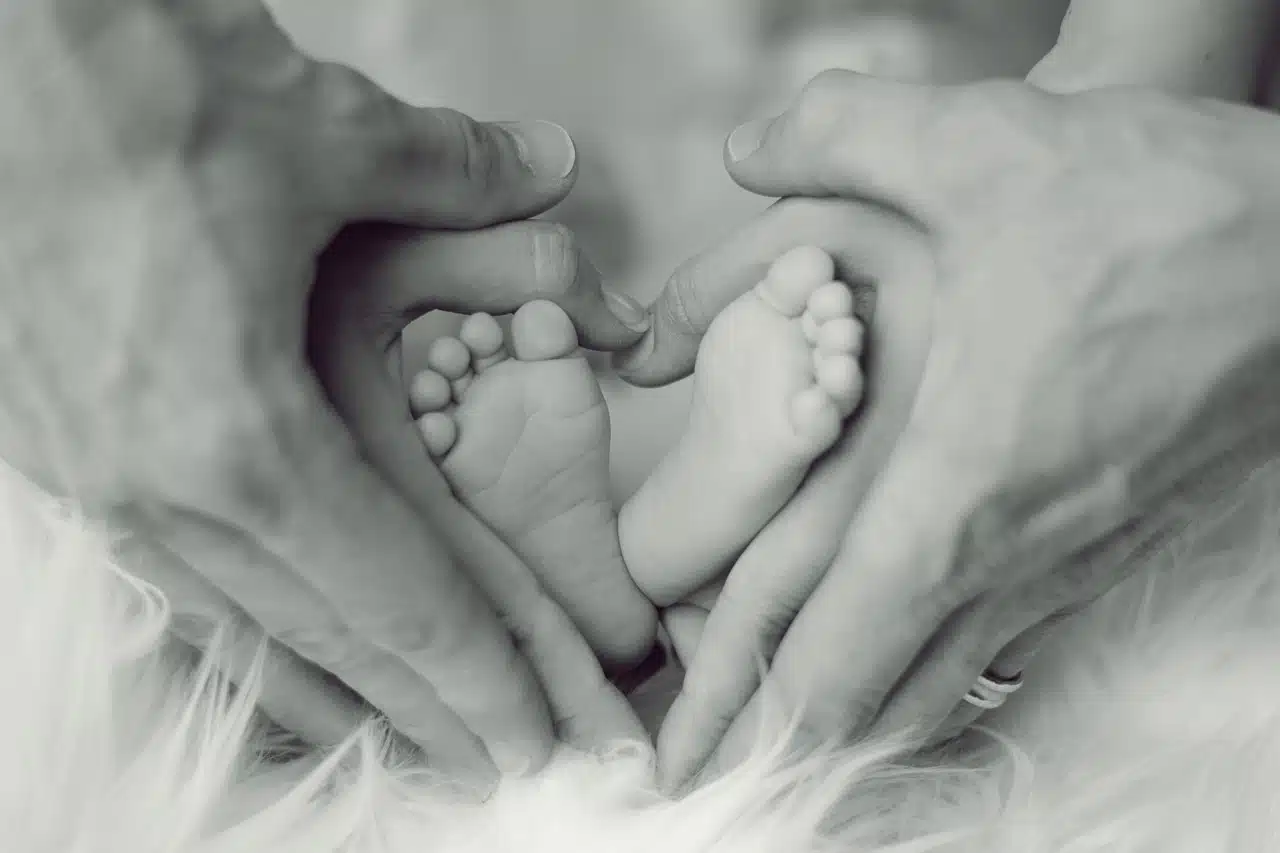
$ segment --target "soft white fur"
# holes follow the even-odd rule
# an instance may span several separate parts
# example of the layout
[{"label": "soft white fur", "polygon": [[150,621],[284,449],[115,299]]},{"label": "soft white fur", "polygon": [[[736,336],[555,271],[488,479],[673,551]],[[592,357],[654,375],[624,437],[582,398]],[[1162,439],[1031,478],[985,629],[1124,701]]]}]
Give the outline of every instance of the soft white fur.
[{"label": "soft white fur", "polygon": [[[257,760],[265,737],[251,713],[252,689],[236,697],[211,670],[164,643],[164,599],[114,566],[104,532],[5,474],[0,498],[0,851],[18,853],[303,853],[466,853],[612,851],[906,851],[941,850],[1201,853],[1280,850],[1280,602],[1272,474],[1251,484],[1249,501],[1226,521],[1202,519],[1196,531],[1075,623],[1031,670],[1029,687],[948,765],[903,767],[886,744],[873,744],[790,768],[779,767],[766,742],[746,768],[680,802],[666,802],[652,792],[648,754],[633,746],[606,758],[564,754],[539,778],[509,781],[485,806],[467,805],[445,784],[388,759],[376,729],[357,733],[344,749],[275,766]],[[418,101],[485,105],[494,114],[553,116],[581,131],[601,125],[613,134],[594,150],[619,152],[617,169],[645,212],[639,279],[653,279],[710,238],[690,222],[736,222],[744,204],[724,180],[691,181],[689,176],[718,175],[719,140],[739,117],[732,108],[706,117],[707,104],[740,102],[722,92],[757,63],[729,37],[709,49],[706,33],[736,33],[694,15],[728,21],[748,3],[665,0],[636,5],[580,0],[528,3],[517,27],[509,0],[278,0],[297,29]],[[624,34],[630,53],[565,36],[567,24],[589,13],[626,19],[597,30]],[[676,21],[699,37],[680,50],[631,19]],[[492,76],[446,73],[478,52],[487,64],[502,58],[518,66]],[[568,42],[576,52],[573,63],[546,63],[546,46]],[[685,113],[699,117],[675,142],[670,129]],[[662,83],[686,98],[645,98]],[[474,38],[459,38],[457,27],[471,21]],[[595,85],[601,69],[616,69],[605,85]],[[658,56],[667,73],[649,73]]]},{"label": "soft white fur", "polygon": [[376,730],[361,732],[342,750],[273,767],[254,758],[262,739],[245,698],[235,698],[207,666],[197,665],[163,645],[164,598],[113,565],[105,536],[74,513],[7,476],[0,502],[0,834],[4,851],[278,853],[341,850],[355,853],[637,851],[666,853],[841,850],[1126,851],[1275,851],[1280,840],[1280,578],[1275,571],[1274,475],[1260,476],[1249,487],[1250,499],[1224,519],[1207,519],[1148,568],[1078,620],[1031,671],[1031,685],[953,765],[905,767],[886,745],[869,745],[788,769],[778,766],[765,744],[744,770],[679,802],[664,801],[651,789],[649,756],[636,746],[606,758],[564,754],[537,779],[511,780],[485,806],[469,805],[440,780],[385,760]]}]

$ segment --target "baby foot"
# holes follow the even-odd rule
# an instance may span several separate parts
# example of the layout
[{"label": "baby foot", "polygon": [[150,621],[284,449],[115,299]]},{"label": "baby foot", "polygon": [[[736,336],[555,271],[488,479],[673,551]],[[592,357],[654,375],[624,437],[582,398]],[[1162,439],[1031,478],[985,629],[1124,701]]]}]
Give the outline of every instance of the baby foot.
[{"label": "baby foot", "polygon": [[623,669],[643,659],[652,647],[656,632],[656,611],[634,585],[621,558],[616,517],[609,492],[608,471],[610,420],[603,396],[586,360],[579,354],[575,330],[568,316],[555,304],[539,300],[522,307],[512,319],[510,349],[496,320],[485,313],[470,316],[456,337],[441,338],[428,350],[428,369],[414,377],[409,398],[424,443],[460,501],[485,522],[530,566],[550,595],[563,607],[607,667]]},{"label": "baby foot", "polygon": [[863,379],[859,362],[863,340],[863,327],[853,314],[854,297],[847,285],[833,280],[834,266],[828,254],[811,247],[791,251],[775,262],[762,283],[730,305],[714,320],[701,344],[696,365],[693,402],[687,429],[679,442],[620,513],[620,536],[626,563],[640,589],[660,607],[675,603],[715,578],[792,496],[814,461],[833,444],[861,398]]}]

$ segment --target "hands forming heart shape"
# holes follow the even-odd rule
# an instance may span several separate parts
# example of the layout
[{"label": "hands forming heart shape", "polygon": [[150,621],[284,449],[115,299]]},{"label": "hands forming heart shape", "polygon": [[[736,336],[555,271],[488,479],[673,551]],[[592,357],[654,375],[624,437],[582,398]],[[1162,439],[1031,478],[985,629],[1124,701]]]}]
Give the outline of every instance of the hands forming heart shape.
[{"label": "hands forming heart shape", "polygon": [[[374,706],[442,768],[489,785],[502,769],[541,767],[557,737],[590,749],[643,732],[596,659],[625,666],[642,653],[653,632],[653,608],[615,572],[613,594],[575,598],[564,538],[515,518],[476,472],[494,460],[467,458],[477,428],[501,430],[502,378],[516,368],[561,371],[576,344],[618,352],[624,378],[652,386],[686,375],[711,322],[747,295],[773,308],[749,321],[802,329],[778,358],[824,358],[802,388],[772,374],[804,436],[827,435],[794,451],[785,499],[744,542],[692,529],[682,541],[731,566],[718,602],[686,648],[690,673],[659,739],[660,766],[669,785],[736,758],[766,690],[797,714],[804,739],[821,742],[910,727],[923,738],[954,723],[961,695],[994,662],[1018,670],[1041,631],[1114,585],[1134,558],[1176,529],[1186,502],[1214,497],[1275,450],[1280,401],[1268,385],[1280,358],[1278,119],[1191,93],[1241,98],[1236,68],[1256,66],[1255,43],[1191,80],[1133,72],[1079,46],[1104,10],[1082,3],[1032,82],[923,87],[836,72],[819,76],[781,117],[741,127],[726,147],[728,172],[747,190],[785,200],[680,271],[650,315],[603,288],[565,228],[527,219],[562,200],[576,180],[576,150],[565,132],[547,123],[481,124],[450,110],[409,108],[347,68],[303,58],[256,0],[63,2],[5,12],[15,50],[0,57],[0,111],[16,132],[0,152],[14,185],[4,199],[3,344],[11,369],[0,380],[0,455],[34,480],[130,532],[119,548],[123,564],[167,593],[181,638],[205,646],[220,623],[233,671],[267,643],[264,710],[314,742],[338,741]],[[829,317],[868,321],[861,409],[843,349],[827,350],[802,325],[824,312],[821,277],[766,275],[773,261],[806,244],[835,259],[827,279],[874,285],[874,314],[858,299]],[[404,326],[433,308],[479,315],[406,394],[397,366]],[[524,402],[580,408],[582,430],[599,430],[599,400],[546,394]],[[1056,94],[1109,82],[1158,83],[1183,95],[1136,89]],[[782,475],[772,468],[725,501],[765,492]],[[510,335],[482,317],[517,313]],[[1238,2],[1229,11],[1241,21],[1266,5]],[[744,335],[733,343],[744,360],[760,350]],[[1238,38],[1239,28],[1203,29],[1207,38]],[[759,653],[771,660],[763,685],[756,678]],[[669,495],[696,486],[675,476]]]}]

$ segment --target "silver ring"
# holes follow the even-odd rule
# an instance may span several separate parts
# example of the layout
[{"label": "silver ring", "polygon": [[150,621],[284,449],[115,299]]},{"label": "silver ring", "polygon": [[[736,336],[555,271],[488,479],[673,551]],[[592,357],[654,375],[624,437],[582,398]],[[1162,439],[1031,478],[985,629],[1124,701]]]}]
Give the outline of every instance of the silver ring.
[{"label": "silver ring", "polygon": [[982,674],[965,695],[964,701],[982,710],[991,710],[1001,707],[1009,697],[1023,686],[1023,678],[1021,673],[1009,678],[1004,678],[988,670]]}]

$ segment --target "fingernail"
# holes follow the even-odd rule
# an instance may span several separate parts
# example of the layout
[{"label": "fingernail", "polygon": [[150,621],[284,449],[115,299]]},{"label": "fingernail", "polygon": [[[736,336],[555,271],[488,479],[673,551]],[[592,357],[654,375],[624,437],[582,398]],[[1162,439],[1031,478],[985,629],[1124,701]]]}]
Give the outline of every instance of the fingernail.
[{"label": "fingernail", "polygon": [[537,121],[505,123],[499,123],[514,139],[518,154],[523,164],[538,177],[553,180],[561,180],[572,172],[576,162],[576,147],[568,132],[561,126],[552,122],[539,120]]},{"label": "fingernail", "polygon": [[645,332],[651,327],[651,317],[637,302],[626,295],[610,291],[605,291],[604,296],[611,313],[625,326],[629,329],[636,332]]},{"label": "fingernail", "polygon": [[639,367],[646,362],[655,350],[655,343],[656,335],[651,327],[643,338],[631,347],[615,354],[613,360],[615,370],[625,373]]},{"label": "fingernail", "polygon": [[740,162],[755,153],[760,147],[767,131],[773,122],[773,118],[767,118],[750,121],[741,125],[732,132],[727,143],[727,147],[730,158],[733,162]]}]

